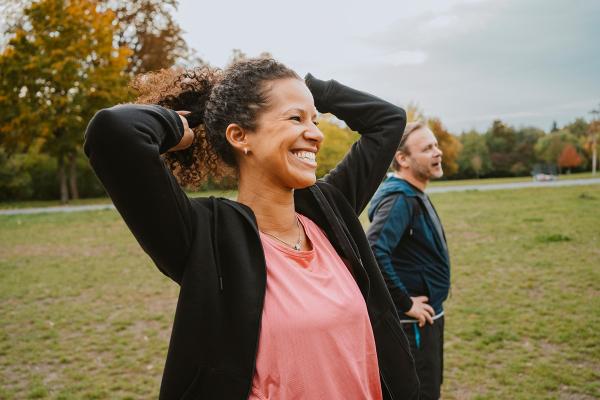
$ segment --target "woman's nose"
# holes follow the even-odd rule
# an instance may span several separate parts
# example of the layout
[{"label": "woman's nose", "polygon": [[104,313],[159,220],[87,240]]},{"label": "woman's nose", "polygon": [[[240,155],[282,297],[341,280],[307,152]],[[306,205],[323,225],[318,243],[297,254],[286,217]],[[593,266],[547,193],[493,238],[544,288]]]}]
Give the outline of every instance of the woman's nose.
[{"label": "woman's nose", "polygon": [[322,142],[324,138],[324,135],[318,127],[313,123],[311,123],[311,127],[305,131],[305,138],[309,140],[314,141],[318,143]]}]

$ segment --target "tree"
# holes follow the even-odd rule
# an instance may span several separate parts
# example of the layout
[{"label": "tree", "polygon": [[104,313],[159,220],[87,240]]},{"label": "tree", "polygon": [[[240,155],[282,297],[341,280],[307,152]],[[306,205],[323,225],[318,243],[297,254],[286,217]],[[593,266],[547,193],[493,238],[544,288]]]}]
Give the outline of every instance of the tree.
[{"label": "tree", "polygon": [[321,177],[325,175],[341,161],[353,143],[358,139],[359,135],[351,131],[349,128],[340,126],[338,121],[334,120],[331,116],[326,116],[319,119],[319,129],[324,133],[324,140],[318,154],[318,159],[317,176]]},{"label": "tree", "polygon": [[585,137],[588,135],[589,123],[585,119],[580,117],[575,119],[574,121],[569,124],[565,125],[563,129],[567,130],[577,137]]},{"label": "tree", "polygon": [[126,48],[113,46],[114,28],[114,13],[110,10],[98,11],[96,2],[91,0],[44,0],[33,3],[24,10],[24,18],[13,30],[7,46],[0,56],[0,143],[10,152],[21,152],[35,150],[48,154],[57,160],[61,202],[78,197],[76,174],[76,157],[81,148],[82,134],[88,121],[98,109],[126,100],[128,96],[126,68],[130,51]]},{"label": "tree", "polygon": [[515,152],[516,136],[515,131],[512,127],[505,125],[501,120],[495,120],[490,128],[485,135],[487,146],[489,150],[493,174],[497,176],[507,176],[512,175],[511,168],[515,162]]},{"label": "tree", "polygon": [[[115,26],[114,37],[118,47],[127,47],[132,50],[128,57],[127,72],[132,75],[170,67],[179,61],[189,63],[196,66],[205,64],[187,44],[183,38],[183,31],[173,18],[171,13],[178,8],[178,0],[94,0],[100,11],[112,10],[117,18],[113,22]],[[7,24],[13,26],[21,21],[23,14],[23,10],[28,9],[34,2],[30,0],[0,0],[0,7],[6,9],[7,15],[2,17],[7,19]]]},{"label": "tree", "polygon": [[479,178],[483,175],[488,173],[492,168],[488,150],[484,136],[473,130],[462,134],[459,139],[462,145],[462,149],[459,154],[457,161],[459,168],[459,172],[462,176]]},{"label": "tree", "polygon": [[132,74],[143,73],[173,66],[179,60],[192,60],[197,64],[204,64],[187,45],[183,37],[183,31],[173,18],[171,13],[178,8],[178,0],[103,0],[104,9],[110,9],[114,11],[116,18],[115,38],[119,47],[127,47],[133,51],[129,55],[127,71]]},{"label": "tree", "polygon": [[523,175],[529,175],[533,169],[538,160],[535,153],[535,145],[539,139],[546,134],[543,130],[533,127],[521,127],[515,131],[515,148],[513,149],[511,158],[513,163],[510,169],[511,173],[516,176]]},{"label": "tree", "polygon": [[561,153],[558,158],[558,163],[559,167],[563,168],[567,168],[570,173],[570,169],[577,167],[582,164],[582,159],[575,148],[572,144],[568,144],[564,146],[564,147]]},{"label": "tree", "polygon": [[576,147],[578,143],[577,139],[568,130],[563,129],[558,131],[550,133],[539,139],[535,146],[535,152],[539,159],[550,164],[559,164],[559,158],[565,147],[570,144]]},{"label": "tree", "polygon": [[442,165],[445,176],[451,176],[457,173],[459,167],[457,163],[457,159],[458,155],[461,150],[461,143],[456,137],[446,130],[439,118],[436,117],[428,119],[428,126],[437,138],[439,147],[443,151]]},{"label": "tree", "polygon": [[407,105],[406,110],[407,118],[407,122],[412,122],[425,119],[424,113],[423,112],[417,103],[413,102],[411,102]]}]

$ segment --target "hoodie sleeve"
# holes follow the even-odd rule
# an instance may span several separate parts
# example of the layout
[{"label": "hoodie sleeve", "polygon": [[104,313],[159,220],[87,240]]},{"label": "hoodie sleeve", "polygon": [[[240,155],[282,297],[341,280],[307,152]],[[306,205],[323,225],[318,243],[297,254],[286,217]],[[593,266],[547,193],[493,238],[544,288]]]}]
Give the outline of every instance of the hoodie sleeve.
[{"label": "hoodie sleeve", "polygon": [[341,162],[322,179],[331,184],[341,191],[358,215],[362,212],[380,184],[388,169],[395,153],[406,123],[406,115],[404,110],[390,103],[371,95],[343,85],[334,80],[324,81],[315,78],[309,73],[306,77],[306,83],[313,95],[317,109],[322,113],[331,113],[343,121],[353,130],[358,132],[362,137],[354,144]]},{"label": "hoodie sleeve", "polygon": [[390,195],[383,199],[374,212],[373,220],[367,232],[367,236],[375,257],[384,277],[387,287],[398,310],[405,312],[409,311],[412,306],[412,301],[405,286],[400,279],[396,272],[392,263],[392,253],[399,243],[409,225],[412,213],[409,202],[404,201],[404,195],[399,194],[395,195]]},{"label": "hoodie sleeve", "polygon": [[94,171],[102,183],[122,217],[142,247],[150,256],[161,271],[177,282],[181,281],[182,272],[191,242],[192,234],[192,209],[188,198],[166,166],[160,155],[178,143],[183,135],[183,125],[177,113],[159,106],[147,105],[121,105],[99,111],[91,120],[86,130],[84,150]]}]

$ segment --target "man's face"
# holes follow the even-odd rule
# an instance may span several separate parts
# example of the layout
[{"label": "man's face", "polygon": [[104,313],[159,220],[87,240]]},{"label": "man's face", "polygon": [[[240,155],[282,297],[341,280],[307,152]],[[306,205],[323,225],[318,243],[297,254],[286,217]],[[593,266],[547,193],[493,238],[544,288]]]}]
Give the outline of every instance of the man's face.
[{"label": "man's face", "polygon": [[412,132],[408,138],[406,143],[409,153],[408,155],[400,154],[396,154],[403,173],[409,173],[416,179],[422,182],[426,182],[432,179],[443,177],[442,162],[442,152],[439,147],[437,140],[433,133],[428,128],[424,127]]}]

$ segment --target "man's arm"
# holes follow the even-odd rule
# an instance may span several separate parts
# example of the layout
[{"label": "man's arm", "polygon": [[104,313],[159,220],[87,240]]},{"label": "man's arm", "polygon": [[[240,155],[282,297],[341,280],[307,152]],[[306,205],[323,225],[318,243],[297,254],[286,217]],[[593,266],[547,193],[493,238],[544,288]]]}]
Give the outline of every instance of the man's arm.
[{"label": "man's arm", "polygon": [[410,223],[410,217],[412,213],[410,206],[402,194],[388,196],[382,200],[374,214],[373,220],[367,232],[367,237],[391,295],[398,310],[404,312],[410,311],[412,305],[412,301],[405,286],[398,276],[391,261],[392,253],[399,243]]},{"label": "man's arm", "polygon": [[409,293],[397,274],[391,261],[392,253],[399,243],[409,226],[413,210],[411,205],[402,194],[389,196],[383,200],[375,212],[373,221],[368,231],[367,235],[377,261],[382,271],[387,287],[398,310],[419,321],[419,326],[423,326],[426,322],[433,323],[434,309],[427,303],[428,298],[424,296],[410,297]]}]

